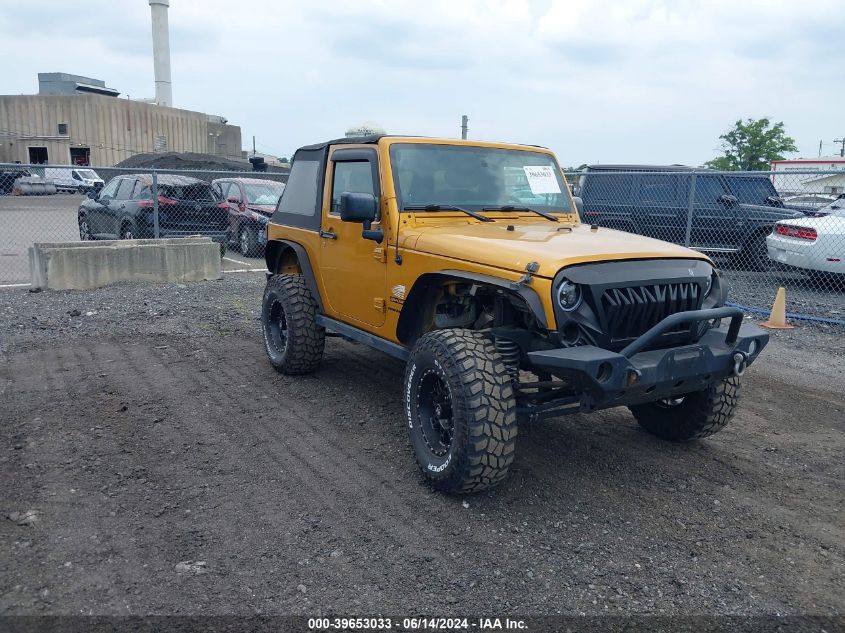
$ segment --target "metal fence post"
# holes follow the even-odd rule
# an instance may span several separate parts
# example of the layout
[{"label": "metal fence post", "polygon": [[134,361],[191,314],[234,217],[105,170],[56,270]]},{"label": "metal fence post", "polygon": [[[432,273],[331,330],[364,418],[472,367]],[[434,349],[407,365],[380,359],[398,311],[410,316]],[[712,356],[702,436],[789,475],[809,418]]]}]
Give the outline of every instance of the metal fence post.
[{"label": "metal fence post", "polygon": [[152,186],[153,208],[154,238],[157,239],[160,237],[159,220],[159,206],[158,183],[157,171],[153,168],[152,173]]},{"label": "metal fence post", "polygon": [[694,206],[696,184],[697,178],[697,172],[693,170],[691,175],[690,190],[688,198],[684,246],[690,247],[691,243],[691,229]]}]

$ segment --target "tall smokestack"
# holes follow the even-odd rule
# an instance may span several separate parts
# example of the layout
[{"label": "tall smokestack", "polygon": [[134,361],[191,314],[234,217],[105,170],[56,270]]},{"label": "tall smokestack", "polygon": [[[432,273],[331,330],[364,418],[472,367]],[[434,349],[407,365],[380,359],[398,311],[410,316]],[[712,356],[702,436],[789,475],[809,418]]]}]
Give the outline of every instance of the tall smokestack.
[{"label": "tall smokestack", "polygon": [[170,63],[169,34],[168,18],[169,0],[148,0],[151,8],[154,67],[155,83],[155,100],[158,105],[172,107],[172,93]]}]

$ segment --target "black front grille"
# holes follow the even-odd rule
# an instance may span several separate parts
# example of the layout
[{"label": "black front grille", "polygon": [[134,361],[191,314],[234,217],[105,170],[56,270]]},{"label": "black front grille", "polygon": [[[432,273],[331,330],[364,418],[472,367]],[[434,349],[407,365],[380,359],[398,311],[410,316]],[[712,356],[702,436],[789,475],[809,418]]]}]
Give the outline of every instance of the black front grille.
[{"label": "black front grille", "polygon": [[601,303],[605,319],[606,332],[612,340],[629,339],[639,336],[669,315],[679,312],[699,309],[701,304],[701,286],[696,282],[691,282],[657,284],[641,286],[606,289],[602,294]]}]

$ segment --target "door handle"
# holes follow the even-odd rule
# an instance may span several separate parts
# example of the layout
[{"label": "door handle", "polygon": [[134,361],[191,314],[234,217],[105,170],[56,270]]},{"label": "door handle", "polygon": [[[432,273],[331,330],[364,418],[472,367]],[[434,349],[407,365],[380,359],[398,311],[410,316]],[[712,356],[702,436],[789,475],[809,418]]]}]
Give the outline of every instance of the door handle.
[{"label": "door handle", "polygon": [[336,240],[337,236],[334,232],[321,230],[320,229],[319,234],[320,238]]}]

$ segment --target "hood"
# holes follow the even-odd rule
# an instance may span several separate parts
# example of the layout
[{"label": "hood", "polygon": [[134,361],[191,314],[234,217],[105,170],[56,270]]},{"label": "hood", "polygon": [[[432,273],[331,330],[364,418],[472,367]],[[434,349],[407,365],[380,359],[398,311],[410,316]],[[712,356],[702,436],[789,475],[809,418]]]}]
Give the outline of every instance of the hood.
[{"label": "hood", "polygon": [[474,223],[431,226],[418,226],[414,236],[409,230],[403,243],[415,250],[522,272],[528,263],[535,261],[540,265],[537,275],[551,278],[564,266],[591,261],[666,258],[685,258],[709,261],[703,254],[675,244],[607,228],[591,229],[589,225],[544,222],[498,221],[494,223]]},{"label": "hood", "polygon": [[268,205],[252,204],[248,203],[247,206],[248,209],[265,216],[270,217],[274,213],[275,209],[275,205]]}]

